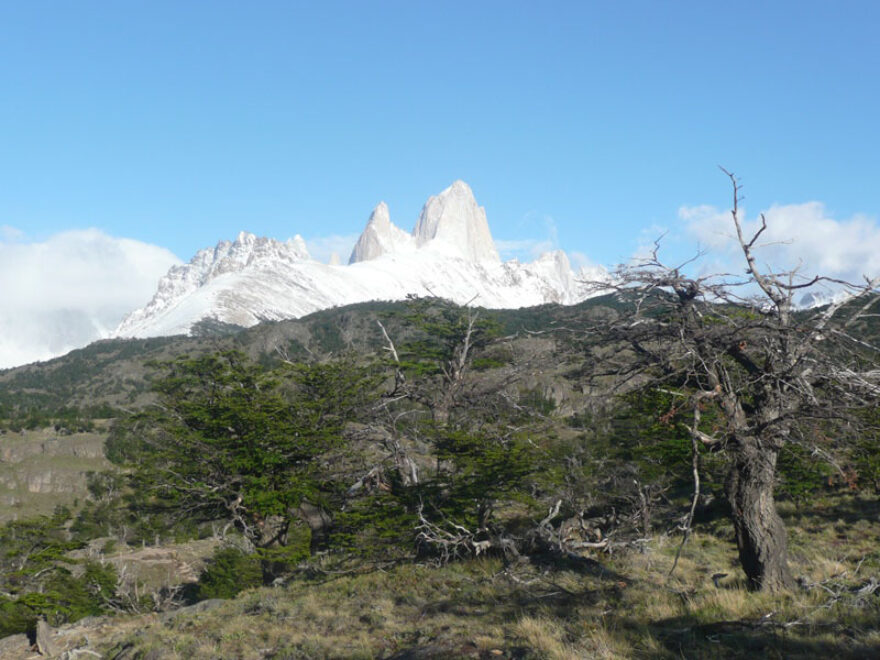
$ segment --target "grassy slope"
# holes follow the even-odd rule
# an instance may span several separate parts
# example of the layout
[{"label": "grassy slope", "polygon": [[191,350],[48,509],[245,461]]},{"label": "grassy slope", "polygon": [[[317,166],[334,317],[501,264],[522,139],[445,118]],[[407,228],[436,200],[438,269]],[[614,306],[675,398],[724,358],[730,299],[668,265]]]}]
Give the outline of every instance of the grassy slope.
[{"label": "grassy slope", "polygon": [[[357,573],[315,571],[282,587],[251,590],[230,601],[210,602],[169,614],[108,618],[77,624],[59,632],[61,647],[89,649],[109,658],[379,658],[704,658],[816,658],[871,658],[880,656],[880,594],[857,594],[856,590],[880,575],[878,502],[838,494],[815,501],[808,511],[782,506],[791,535],[793,570],[811,587],[794,593],[778,595],[748,593],[739,578],[731,530],[723,519],[702,524],[684,550],[675,574],[668,576],[679,540],[658,533],[642,553],[592,557],[565,565],[532,563],[506,565],[498,559],[483,559],[444,566],[409,564]],[[716,588],[710,576],[728,572]]]},{"label": "grassy slope", "polygon": [[[396,341],[401,342],[407,332],[400,316],[407,310],[406,303],[371,302],[321,311],[300,319],[266,323],[235,333],[188,337],[184,336],[100,341],[53,360],[0,371],[0,406],[33,406],[51,411],[64,406],[84,407],[104,403],[125,408],[137,407],[147,402],[151,369],[144,364],[152,360],[168,360],[182,354],[194,354],[233,348],[244,351],[253,358],[270,362],[278,360],[277,349],[285,351],[291,359],[311,359],[350,350],[367,353],[380,349],[385,344],[375,320],[382,318]],[[497,319],[505,334],[564,326],[575,326],[597,306],[607,302],[603,297],[568,307],[549,305],[519,310],[485,310],[480,313]]]}]

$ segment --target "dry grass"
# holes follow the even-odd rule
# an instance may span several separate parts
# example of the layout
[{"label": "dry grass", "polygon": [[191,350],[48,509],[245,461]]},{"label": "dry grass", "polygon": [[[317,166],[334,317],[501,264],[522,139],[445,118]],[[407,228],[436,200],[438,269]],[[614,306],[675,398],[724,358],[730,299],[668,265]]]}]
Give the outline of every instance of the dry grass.
[{"label": "dry grass", "polygon": [[540,617],[524,616],[513,626],[513,631],[516,636],[522,639],[526,646],[548,660],[567,660],[577,657],[575,652],[564,640],[566,632],[560,622],[549,618]]},{"label": "dry grass", "polygon": [[[562,564],[540,563],[508,566],[494,559],[465,562],[440,568],[426,565],[401,565],[387,570],[297,579],[284,587],[256,589],[205,611],[194,609],[147,620],[135,633],[130,628],[104,634],[92,648],[108,657],[134,658],[151,651],[150,658],[389,658],[393,657],[565,659],[584,658],[811,658],[830,655],[836,659],[880,656],[880,594],[859,600],[851,589],[880,574],[880,551],[876,548],[880,519],[858,515],[869,504],[848,499],[821,511],[787,513],[792,539],[793,571],[808,583],[825,582],[822,586],[781,594],[750,593],[743,587],[729,530],[723,520],[705,524],[688,543],[673,577],[669,576],[678,539],[658,536],[644,552]],[[716,587],[711,578],[716,573],[728,573]],[[852,541],[847,545],[836,544],[841,534]]]}]

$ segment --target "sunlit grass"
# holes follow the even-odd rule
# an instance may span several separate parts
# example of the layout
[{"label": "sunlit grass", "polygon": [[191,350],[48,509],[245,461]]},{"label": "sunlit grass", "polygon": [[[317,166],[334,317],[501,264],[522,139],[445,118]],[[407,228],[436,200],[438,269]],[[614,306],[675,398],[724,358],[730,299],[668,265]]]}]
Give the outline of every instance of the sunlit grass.
[{"label": "sunlit grass", "polygon": [[[824,513],[786,512],[793,540],[792,571],[807,584],[824,584],[790,593],[770,594],[748,592],[736,562],[736,552],[724,520],[700,527],[685,547],[673,574],[669,575],[680,538],[657,534],[644,551],[596,557],[582,566],[524,562],[507,564],[499,559],[485,559],[444,566],[409,564],[362,573],[328,572],[323,576],[294,580],[284,587],[254,589],[203,613],[183,613],[118,636],[101,649],[132,643],[139,649],[162,649],[159,658],[385,658],[409,649],[422,649],[423,657],[583,658],[779,657],[802,658],[831,655],[836,659],[880,656],[880,595],[856,603],[849,589],[876,575],[868,535],[880,536],[880,522],[876,517],[833,524],[830,532],[821,527]],[[850,548],[834,543],[842,533],[859,540]]]}]

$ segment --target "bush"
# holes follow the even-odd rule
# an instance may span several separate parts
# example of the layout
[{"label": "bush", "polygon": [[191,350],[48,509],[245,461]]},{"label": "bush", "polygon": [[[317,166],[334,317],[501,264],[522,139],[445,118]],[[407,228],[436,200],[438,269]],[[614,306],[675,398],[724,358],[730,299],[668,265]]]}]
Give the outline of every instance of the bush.
[{"label": "bush", "polygon": [[216,550],[210,562],[200,575],[197,587],[197,600],[203,600],[213,598],[233,598],[243,590],[262,585],[263,575],[259,557],[252,554],[247,554],[236,548],[226,547]]},{"label": "bush", "polygon": [[31,632],[35,629],[37,617],[35,613],[29,608],[19,601],[0,596],[0,638],[16,634]]},{"label": "bush", "polygon": [[330,542],[332,548],[369,560],[388,560],[411,556],[415,543],[415,528],[418,522],[416,515],[407,509],[406,504],[393,495],[379,491],[374,495],[352,503],[343,511],[336,514]]},{"label": "bush", "polygon": [[107,611],[107,606],[116,593],[117,573],[113,565],[87,562],[83,574],[77,578],[68,570],[60,566],[48,573],[45,581],[41,582],[37,590],[27,590],[14,599],[0,597],[0,637],[15,634],[34,632],[38,618],[43,617],[53,626],[74,622],[87,616],[103,614]]}]

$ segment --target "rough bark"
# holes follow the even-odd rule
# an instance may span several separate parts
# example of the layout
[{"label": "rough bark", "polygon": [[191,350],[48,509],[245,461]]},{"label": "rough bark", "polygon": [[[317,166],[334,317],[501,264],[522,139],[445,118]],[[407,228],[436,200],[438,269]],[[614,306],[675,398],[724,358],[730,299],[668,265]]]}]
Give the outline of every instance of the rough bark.
[{"label": "rough bark", "polygon": [[311,534],[310,546],[312,551],[316,551],[327,538],[332,525],[332,520],[329,514],[322,508],[314,505],[306,501],[302,501],[299,506],[291,511],[292,515],[301,520],[310,528]]},{"label": "rough bark", "polygon": [[747,578],[749,588],[753,590],[778,591],[793,588],[796,584],[788,565],[787,533],[783,522],[777,512],[773,494],[778,450],[761,446],[757,438],[745,438],[735,452],[727,483],[727,495],[730,503],[740,561]]}]

